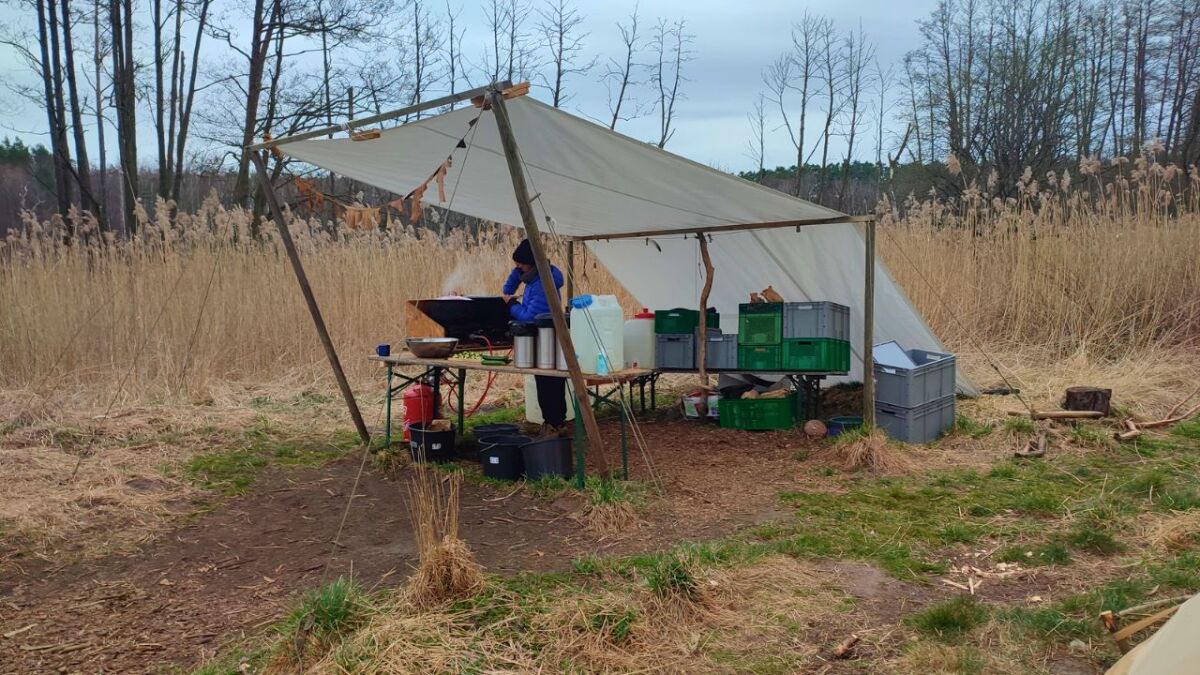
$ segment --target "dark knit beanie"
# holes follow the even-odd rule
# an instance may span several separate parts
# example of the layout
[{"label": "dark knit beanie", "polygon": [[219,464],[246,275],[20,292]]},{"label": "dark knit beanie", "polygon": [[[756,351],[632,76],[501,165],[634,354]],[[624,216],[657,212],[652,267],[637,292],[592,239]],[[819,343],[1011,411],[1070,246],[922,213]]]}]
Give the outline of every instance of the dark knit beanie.
[{"label": "dark knit beanie", "polygon": [[513,262],[532,265],[535,261],[531,245],[528,239],[523,239],[514,251],[512,255]]}]

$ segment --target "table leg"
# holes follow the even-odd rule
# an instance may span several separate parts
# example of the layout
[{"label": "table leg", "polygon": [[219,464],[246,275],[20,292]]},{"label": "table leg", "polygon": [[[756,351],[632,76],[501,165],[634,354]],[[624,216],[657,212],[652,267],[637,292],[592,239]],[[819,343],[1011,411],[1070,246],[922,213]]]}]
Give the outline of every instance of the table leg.
[{"label": "table leg", "polygon": [[392,365],[388,363],[387,368],[385,398],[385,418],[384,449],[391,448],[392,420],[392,399],[393,393],[392,389],[393,371]]},{"label": "table leg", "polygon": [[573,442],[575,450],[576,478],[576,485],[578,489],[583,490],[585,482],[586,440],[578,399],[572,396],[572,404],[574,411],[574,427]]},{"label": "table leg", "polygon": [[[619,390],[618,398],[619,410],[621,446],[622,456],[623,477],[624,481],[629,479],[628,463],[628,447],[626,427],[627,406],[623,402],[623,384],[618,384]],[[632,386],[630,393],[632,395]]]},{"label": "table leg", "polygon": [[432,373],[433,385],[432,383],[433,395],[433,415],[434,419],[441,419],[441,401],[440,392],[442,368],[435,366],[430,368],[428,372]]},{"label": "table leg", "polygon": [[460,442],[465,432],[465,420],[464,403],[465,389],[466,369],[459,369],[458,374],[457,401],[458,411],[457,428],[458,426],[457,435]]},{"label": "table leg", "polygon": [[651,403],[651,410],[656,410],[657,403],[656,394],[656,384],[658,377],[657,373],[651,376],[651,397],[650,395]]}]

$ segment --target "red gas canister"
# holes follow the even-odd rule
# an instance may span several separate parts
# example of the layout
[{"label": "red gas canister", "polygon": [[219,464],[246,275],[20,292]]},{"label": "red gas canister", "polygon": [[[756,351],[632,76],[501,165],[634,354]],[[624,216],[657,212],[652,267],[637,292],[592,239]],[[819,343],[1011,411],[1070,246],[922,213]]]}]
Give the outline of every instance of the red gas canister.
[{"label": "red gas canister", "polygon": [[404,410],[404,432],[403,436],[405,441],[409,441],[409,425],[416,423],[430,423],[434,418],[435,402],[433,388],[425,384],[419,383],[407,389],[404,393],[402,399]]}]

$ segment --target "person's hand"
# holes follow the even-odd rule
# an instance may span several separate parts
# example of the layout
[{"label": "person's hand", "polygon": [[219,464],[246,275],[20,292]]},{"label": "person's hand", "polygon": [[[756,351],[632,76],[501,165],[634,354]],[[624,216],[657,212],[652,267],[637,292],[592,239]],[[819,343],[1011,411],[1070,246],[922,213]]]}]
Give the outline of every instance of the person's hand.
[{"label": "person's hand", "polygon": [[502,296],[501,297],[505,304],[510,304],[514,297],[513,295],[506,294],[502,294]]}]

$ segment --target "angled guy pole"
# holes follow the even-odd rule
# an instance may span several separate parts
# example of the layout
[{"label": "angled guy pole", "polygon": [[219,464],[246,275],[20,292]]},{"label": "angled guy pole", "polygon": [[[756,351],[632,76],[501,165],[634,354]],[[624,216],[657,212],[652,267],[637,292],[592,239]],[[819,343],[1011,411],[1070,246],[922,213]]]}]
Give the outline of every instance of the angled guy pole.
[{"label": "angled guy pole", "polygon": [[[532,248],[538,273],[546,298],[554,298],[558,296],[550,270],[550,266],[545,254],[517,148],[516,141],[504,101],[502,90],[497,88],[490,91],[491,106],[497,122],[499,132],[526,234]],[[590,448],[594,449],[601,474],[606,477],[611,473],[597,423],[589,399],[588,389],[580,367],[566,323],[561,302],[551,302],[550,307],[554,328],[565,358]]]},{"label": "angled guy pole", "polygon": [[349,385],[332,341],[290,234],[284,215],[273,187],[264,161],[259,151],[247,149],[253,162],[272,217],[276,224],[285,250],[295,274],[307,307],[357,431],[364,445],[370,444],[370,435]]}]

